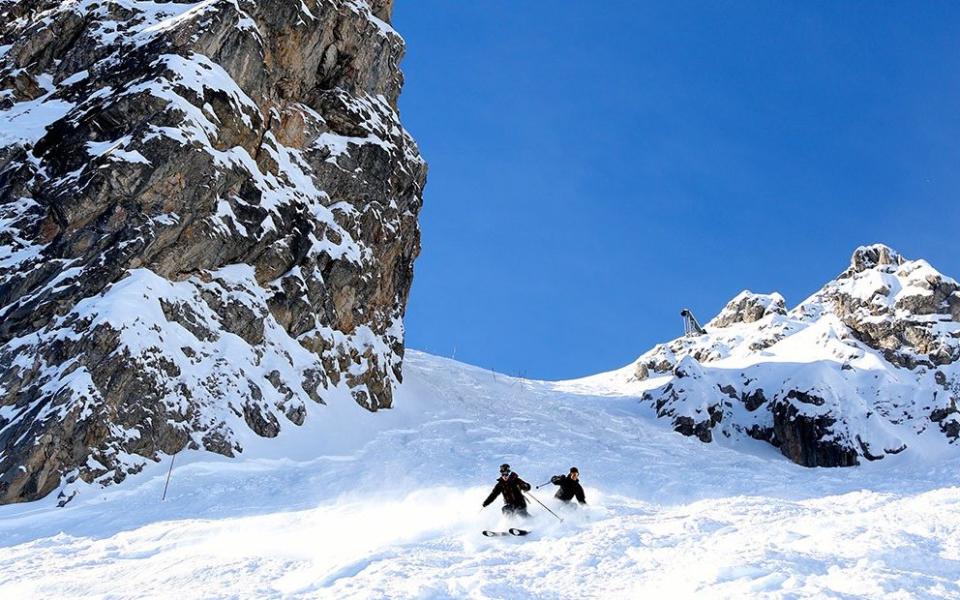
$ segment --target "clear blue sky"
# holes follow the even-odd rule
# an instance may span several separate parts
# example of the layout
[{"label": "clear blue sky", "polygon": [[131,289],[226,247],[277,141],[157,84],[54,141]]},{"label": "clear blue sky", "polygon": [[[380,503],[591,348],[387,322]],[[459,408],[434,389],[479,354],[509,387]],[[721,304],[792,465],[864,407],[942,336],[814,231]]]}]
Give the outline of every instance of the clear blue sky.
[{"label": "clear blue sky", "polygon": [[576,377],[622,366],[653,345],[681,334],[680,308],[688,305],[705,322],[741,289],[782,292],[792,307],[843,269],[856,245],[883,240],[911,258],[924,257],[947,275],[960,275],[960,2],[641,2],[396,0],[393,23],[408,42],[401,115],[431,166],[422,216],[423,245],[406,320],[408,346],[505,372],[549,379]]}]

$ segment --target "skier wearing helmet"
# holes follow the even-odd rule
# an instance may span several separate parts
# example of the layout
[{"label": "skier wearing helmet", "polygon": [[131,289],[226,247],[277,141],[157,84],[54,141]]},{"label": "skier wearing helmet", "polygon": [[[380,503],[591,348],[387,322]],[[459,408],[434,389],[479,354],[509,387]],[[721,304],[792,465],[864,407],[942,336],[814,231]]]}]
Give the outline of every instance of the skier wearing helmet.
[{"label": "skier wearing helmet", "polygon": [[530,517],[527,511],[527,503],[523,493],[530,490],[531,486],[512,471],[508,464],[502,464],[500,468],[500,475],[492,491],[483,503],[484,508],[492,503],[501,494],[505,503],[502,508],[503,515],[510,516]]}]

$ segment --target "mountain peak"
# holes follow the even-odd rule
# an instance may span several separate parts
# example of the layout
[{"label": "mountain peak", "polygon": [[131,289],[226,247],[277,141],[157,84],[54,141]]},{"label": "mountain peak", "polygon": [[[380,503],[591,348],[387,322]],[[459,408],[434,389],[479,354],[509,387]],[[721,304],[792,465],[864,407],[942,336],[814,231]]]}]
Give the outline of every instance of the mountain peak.
[{"label": "mountain peak", "polygon": [[892,265],[899,266],[906,261],[897,251],[886,245],[881,243],[876,243],[870,245],[860,246],[854,252],[851,258],[850,266],[847,272],[849,274],[861,272],[882,265]]},{"label": "mountain peak", "polygon": [[719,314],[707,324],[707,328],[722,328],[738,323],[752,323],[758,321],[770,314],[787,314],[784,297],[778,293],[764,294],[755,293],[748,290],[743,290],[726,304]]},{"label": "mountain peak", "polygon": [[848,269],[789,312],[779,294],[740,293],[697,335],[685,335],[641,355],[632,373],[633,381],[643,388],[643,400],[655,409],[657,417],[670,418],[676,431],[708,441],[717,435],[762,439],[776,446],[793,461],[808,466],[848,466],[894,454],[912,447],[960,446],[960,283],[938,272],[925,259],[908,260],[883,243],[856,248]]}]

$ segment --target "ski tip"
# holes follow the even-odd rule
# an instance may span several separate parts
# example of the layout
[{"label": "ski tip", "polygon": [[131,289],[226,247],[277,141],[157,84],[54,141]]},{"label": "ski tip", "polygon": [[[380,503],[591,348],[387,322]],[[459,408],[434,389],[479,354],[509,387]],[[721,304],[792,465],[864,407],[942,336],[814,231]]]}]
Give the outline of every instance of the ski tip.
[{"label": "ski tip", "polygon": [[517,528],[510,528],[509,533],[515,536],[524,536],[529,534],[530,532],[527,530],[525,530]]}]

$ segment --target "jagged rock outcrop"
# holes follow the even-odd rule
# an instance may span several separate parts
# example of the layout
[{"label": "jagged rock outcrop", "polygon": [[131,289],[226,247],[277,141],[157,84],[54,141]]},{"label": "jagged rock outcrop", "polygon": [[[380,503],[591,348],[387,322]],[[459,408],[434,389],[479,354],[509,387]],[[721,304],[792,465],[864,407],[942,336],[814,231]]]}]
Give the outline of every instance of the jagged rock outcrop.
[{"label": "jagged rock outcrop", "polygon": [[718,315],[707,324],[707,328],[721,328],[740,323],[753,323],[770,314],[786,314],[785,299],[779,294],[756,294],[749,291],[743,291],[730,301]]},{"label": "jagged rock outcrop", "polygon": [[717,436],[748,436],[774,444],[790,459],[805,466],[848,466],[902,452],[918,441],[960,447],[960,313],[960,286],[922,260],[907,260],[890,248],[879,244],[856,249],[848,269],[790,312],[779,294],[739,294],[706,327],[705,335],[679,338],[650,350],[626,371],[660,417],[669,418],[676,431],[710,442]]},{"label": "jagged rock outcrop", "polygon": [[389,25],[391,0],[207,0],[199,2],[0,0],[0,503],[36,499],[58,489],[66,501],[73,481],[117,482],[152,459],[190,446],[230,455],[242,450],[237,433],[246,427],[267,438],[304,422],[309,407],[345,395],[370,410],[390,406],[403,355],[402,321],[419,245],[418,217],[427,168],[397,114],[403,41]]},{"label": "jagged rock outcrop", "polygon": [[892,249],[881,245],[858,248],[848,269],[798,309],[816,316],[825,304],[835,312],[856,338],[873,348],[881,350],[887,360],[901,367],[912,369],[919,366],[931,367],[956,363],[960,357],[960,334],[950,326],[948,331],[943,331],[942,324],[960,322],[960,287],[954,280],[939,273],[924,261],[906,261]]}]

